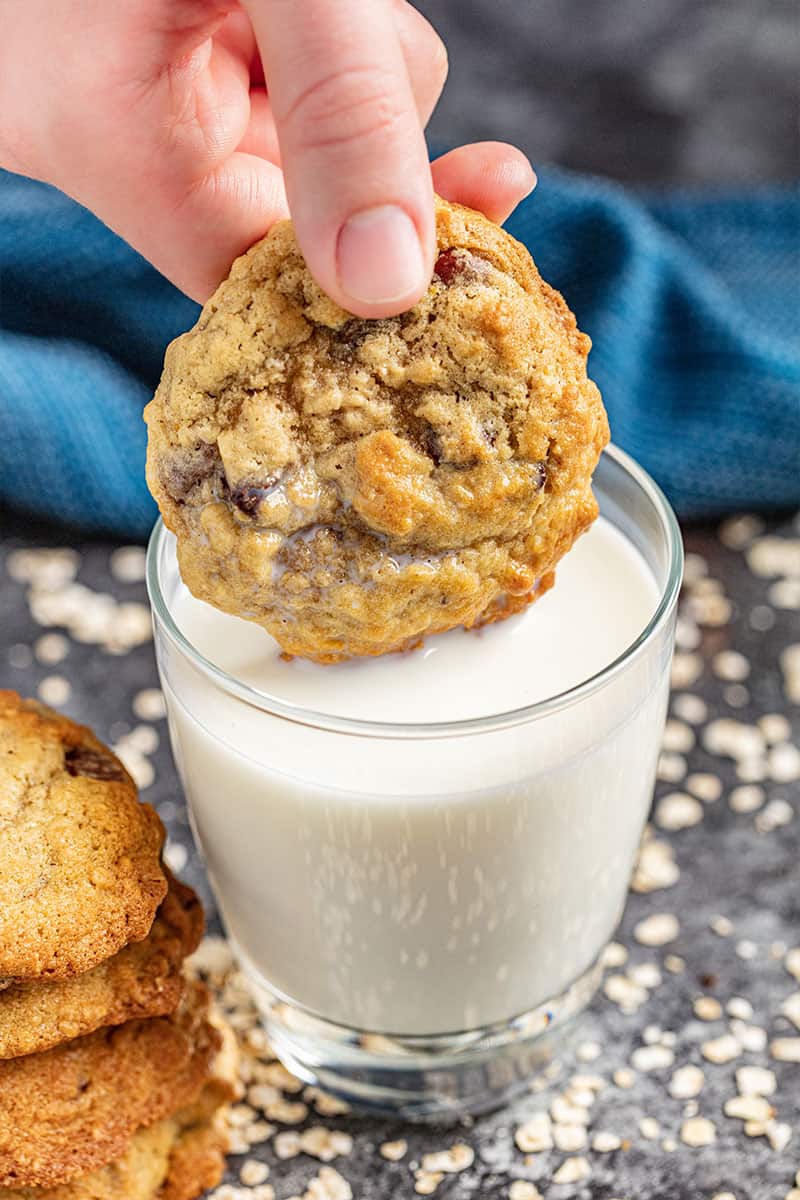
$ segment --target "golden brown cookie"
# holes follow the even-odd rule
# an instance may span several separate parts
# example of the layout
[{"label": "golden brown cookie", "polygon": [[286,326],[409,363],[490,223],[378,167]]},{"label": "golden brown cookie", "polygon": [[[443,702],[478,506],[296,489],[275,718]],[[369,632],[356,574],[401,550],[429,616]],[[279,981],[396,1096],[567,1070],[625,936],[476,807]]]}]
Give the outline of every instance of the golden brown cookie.
[{"label": "golden brown cookie", "polygon": [[0,1062],[0,1187],[46,1187],[71,1182],[123,1156],[137,1130],[149,1126],[193,1102],[201,1092],[223,1040],[208,1019],[208,993],[202,985],[193,984],[177,1014],[100,1030],[42,1053]]},{"label": "golden brown cookie", "polygon": [[165,831],[151,807],[138,803],[136,787],[120,761],[86,728],[9,690],[0,693],[0,979],[7,980],[64,979],[87,971],[128,944],[146,937],[167,887],[159,859]]},{"label": "golden brown cookie", "polygon": [[305,265],[289,222],[280,223],[241,259],[205,307],[195,328],[169,346],[161,385],[145,414],[149,428],[148,481],[168,527],[177,535],[181,573],[191,592],[221,609],[263,624],[285,651],[325,662],[412,647],[428,634],[498,619],[525,606],[552,583],[554,566],[597,515],[590,479],[609,432],[602,402],[585,369],[590,344],[559,294],[542,281],[527,250],[483,215],[439,200],[437,207],[438,258],[428,293],[412,310],[395,318],[371,322],[354,318],[322,294]]},{"label": "golden brown cookie", "polygon": [[231,1098],[231,1088],[223,1091],[217,1083],[206,1086],[195,1104],[136,1133],[126,1151],[117,1161],[70,1182],[42,1188],[30,1187],[0,1189],[0,1200],[194,1200],[219,1182],[223,1175],[228,1137],[220,1107]]},{"label": "golden brown cookie", "polygon": [[106,1026],[118,1025],[131,1020],[165,1015],[176,1011],[186,986],[181,970],[183,960],[198,947],[204,923],[202,908],[195,892],[166,872],[170,887],[147,937],[126,947],[85,974],[64,980],[16,983],[0,993],[0,1060],[43,1051]]}]

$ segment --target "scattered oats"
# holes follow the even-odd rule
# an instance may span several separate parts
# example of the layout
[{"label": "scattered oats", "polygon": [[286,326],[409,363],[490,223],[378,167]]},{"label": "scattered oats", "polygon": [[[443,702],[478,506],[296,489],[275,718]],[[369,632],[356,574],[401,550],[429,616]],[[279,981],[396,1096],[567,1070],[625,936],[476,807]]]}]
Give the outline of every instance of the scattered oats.
[{"label": "scattered oats", "polygon": [[609,968],[622,966],[627,962],[628,956],[627,948],[618,942],[610,942],[606,946],[601,956],[602,965]]},{"label": "scattered oats", "polygon": [[579,1108],[583,1109],[590,1108],[595,1102],[596,1097],[594,1091],[590,1088],[582,1088],[574,1084],[574,1080],[572,1080],[564,1095],[567,1102]]},{"label": "scattered oats", "polygon": [[766,1132],[766,1136],[773,1151],[780,1153],[785,1149],[792,1137],[792,1129],[790,1125],[774,1121],[770,1121],[767,1126]]},{"label": "scattered oats", "polygon": [[683,1115],[687,1118],[696,1116],[699,1112],[699,1103],[694,1099],[689,1099],[684,1103],[683,1110]]},{"label": "scattered oats", "polygon": [[745,1121],[767,1122],[774,1116],[774,1110],[767,1100],[762,1096],[756,1095],[740,1095],[729,1099],[725,1102],[723,1112],[728,1116]]},{"label": "scattered oats", "polygon": [[677,1043],[677,1034],[673,1031],[663,1031],[661,1038],[661,1044],[674,1049]]},{"label": "scattered oats", "polygon": [[400,1161],[406,1154],[408,1149],[408,1142],[402,1138],[394,1141],[384,1142],[379,1148],[380,1155],[385,1159],[392,1162]]},{"label": "scattered oats", "polygon": [[626,1014],[631,1014],[637,1011],[649,998],[646,989],[635,983],[625,975],[615,974],[607,977],[603,985],[604,994]]},{"label": "scattered oats", "polygon": [[64,660],[69,652],[69,640],[61,634],[53,633],[47,633],[38,638],[34,645],[34,653],[39,662],[48,665],[55,665]]},{"label": "scattered oats", "polygon": [[662,975],[656,963],[644,962],[630,966],[627,972],[628,978],[634,983],[649,990],[653,990],[661,984],[662,980]]},{"label": "scattered oats", "polygon": [[591,1147],[593,1151],[600,1153],[610,1153],[617,1150],[621,1147],[622,1143],[621,1139],[615,1134],[603,1131],[598,1131],[592,1136]]},{"label": "scattered oats", "polygon": [[769,1045],[770,1054],[777,1060],[785,1062],[800,1063],[800,1037],[781,1037],[772,1040]]},{"label": "scattered oats", "polygon": [[110,568],[112,576],[123,583],[132,583],[144,581],[146,572],[146,553],[143,547],[137,546],[123,546],[113,551],[110,557]]},{"label": "scattered oats", "polygon": [[29,646],[22,643],[17,643],[9,647],[7,654],[9,663],[13,668],[23,670],[28,668],[31,664],[33,660],[33,653]]},{"label": "scattered oats", "polygon": [[757,539],[746,551],[746,560],[750,569],[754,574],[764,578],[780,576],[800,576],[800,540],[782,538],[774,536],[765,536]]},{"label": "scattered oats", "polygon": [[422,1156],[422,1168],[428,1172],[450,1174],[458,1173],[469,1168],[474,1160],[474,1152],[471,1147],[463,1143],[456,1143],[447,1150],[428,1153]]},{"label": "scattered oats", "polygon": [[788,973],[796,980],[800,983],[800,947],[795,947],[786,952],[784,960],[784,966]]},{"label": "scattered oats", "polygon": [[673,792],[664,797],[658,802],[655,812],[656,823],[662,828],[669,831],[676,831],[696,825],[703,819],[703,808],[696,798],[682,792]]},{"label": "scattered oats", "polygon": [[781,1010],[782,1014],[796,1026],[800,1031],[800,992],[794,992],[783,1003]]},{"label": "scattered oats", "polygon": [[724,1034],[719,1037],[708,1041],[702,1044],[701,1049],[704,1058],[715,1064],[723,1064],[733,1060],[741,1055],[742,1047],[738,1039],[731,1034]]},{"label": "scattered oats", "polygon": [[239,1175],[241,1183],[248,1187],[252,1187],[265,1182],[269,1175],[269,1167],[265,1164],[253,1159],[247,1159],[241,1167]]},{"label": "scattered oats", "polygon": [[551,1105],[550,1114],[553,1122],[568,1125],[576,1124],[585,1125],[589,1123],[589,1114],[585,1107],[572,1104],[562,1096],[557,1096]]},{"label": "scattered oats", "polygon": [[121,760],[140,790],[144,790],[152,784],[155,778],[155,771],[149,760],[140,752],[125,742],[115,744],[112,748],[117,757]]},{"label": "scattered oats", "polygon": [[634,929],[634,937],[640,944],[652,947],[660,947],[673,941],[679,936],[680,926],[677,918],[672,913],[656,913],[639,922]]},{"label": "scattered oats", "polygon": [[709,926],[712,931],[719,937],[728,937],[733,933],[734,927],[731,921],[726,917],[722,915],[717,915],[710,921]]},{"label": "scattered oats", "polygon": [[599,1058],[602,1053],[602,1047],[599,1043],[592,1041],[583,1041],[577,1047],[575,1053],[576,1058],[581,1062],[586,1063],[590,1063]]},{"label": "scattered oats", "polygon": [[72,687],[67,679],[59,675],[52,675],[44,678],[40,683],[37,690],[38,697],[45,704],[57,708],[67,703],[72,693]]},{"label": "scattered oats", "polygon": [[686,965],[685,961],[682,957],[672,954],[665,955],[664,964],[666,970],[673,974],[681,974],[685,969]]},{"label": "scattered oats", "polygon": [[668,1088],[669,1094],[676,1099],[690,1099],[698,1096],[704,1087],[705,1075],[701,1068],[692,1064],[689,1064],[679,1068],[673,1073]]},{"label": "scattered oats", "polygon": [[167,865],[173,873],[179,874],[185,869],[189,856],[186,846],[173,840],[169,837],[163,851],[163,858]]},{"label": "scattered oats", "polygon": [[777,608],[787,610],[795,610],[800,609],[800,579],[781,579],[770,585],[767,594],[768,601]]},{"label": "scattered oats", "polygon": [[157,750],[160,740],[158,733],[151,725],[139,724],[123,739],[128,745],[143,755],[152,755]]},{"label": "scattered oats", "polygon": [[553,1144],[551,1130],[551,1123],[549,1115],[545,1112],[539,1112],[534,1114],[521,1126],[516,1129],[514,1139],[517,1146],[523,1153],[534,1153],[551,1149]]},{"label": "scattered oats", "polygon": [[746,998],[740,997],[733,997],[726,1003],[726,1010],[729,1015],[743,1021],[748,1021],[754,1016],[752,1004]]},{"label": "scattered oats", "polygon": [[645,1027],[642,1034],[642,1040],[647,1045],[657,1044],[662,1042],[663,1032],[660,1026],[652,1024]]},{"label": "scattered oats", "polygon": [[736,1200],[735,1194],[728,1192],[724,1192],[722,1193],[716,1193],[712,1198],[712,1200]]},{"label": "scattered oats", "polygon": [[541,1194],[535,1185],[529,1181],[521,1180],[515,1180],[510,1186],[508,1196],[509,1200],[542,1200]]},{"label": "scattered oats", "polygon": [[138,719],[145,721],[156,721],[164,718],[166,714],[166,708],[163,694],[159,688],[148,688],[142,690],[135,695],[132,704],[133,712]]},{"label": "scattered oats", "polygon": [[701,657],[695,652],[679,652],[674,653],[671,671],[671,679],[672,687],[678,690],[689,688],[698,680],[702,673],[703,665]]},{"label": "scattered oats", "polygon": [[673,697],[672,708],[676,717],[693,725],[702,723],[707,719],[708,711],[706,703],[698,696],[692,693],[682,693]]},{"label": "scattered oats", "polygon": [[674,1063],[675,1057],[674,1052],[668,1047],[658,1044],[641,1046],[634,1050],[631,1056],[632,1066],[637,1070],[646,1072],[665,1069],[669,1067]]},{"label": "scattered oats", "polygon": [[638,1124],[639,1131],[644,1138],[650,1140],[655,1140],[660,1136],[661,1130],[659,1122],[655,1119],[651,1117],[643,1117]]},{"label": "scattered oats", "polygon": [[606,1081],[601,1076],[592,1074],[579,1073],[572,1076],[570,1080],[570,1087],[579,1090],[586,1092],[596,1093],[603,1090],[606,1085]]},{"label": "scattered oats", "polygon": [[749,1025],[740,1020],[732,1019],[730,1023],[730,1031],[739,1042],[744,1050],[755,1053],[760,1053],[766,1048],[767,1040],[766,1031],[758,1026]]},{"label": "scattered oats", "polygon": [[[723,522],[719,529],[718,534],[720,541],[728,548],[734,550],[744,550],[757,537],[763,532],[765,526],[763,521],[760,517],[749,514],[743,514],[730,517]],[[713,1200],[734,1200],[728,1193],[714,1197]]]},{"label": "scattered oats", "polygon": [[312,1126],[299,1134],[299,1147],[302,1152],[318,1159],[323,1162],[329,1162],[339,1156],[346,1156],[351,1153],[353,1143],[350,1135],[341,1131],[331,1130],[321,1126]]},{"label": "scattered oats", "polygon": [[748,813],[756,811],[764,804],[765,798],[764,789],[755,783],[736,787],[731,792],[729,798],[729,806],[735,813]]},{"label": "scattered oats", "polygon": [[308,1108],[304,1102],[291,1102],[281,1097],[264,1106],[265,1115],[271,1120],[290,1125],[300,1124],[308,1115]]},{"label": "scattered oats", "polygon": [[755,943],[748,939],[742,939],[736,943],[735,950],[738,957],[745,961],[749,961],[755,958],[758,953],[758,948]]},{"label": "scattered oats", "polygon": [[273,1143],[273,1149],[278,1159],[283,1160],[293,1158],[299,1155],[301,1151],[300,1142],[300,1133],[291,1130],[278,1133],[275,1137]]},{"label": "scattered oats", "polygon": [[678,783],[686,776],[687,764],[684,757],[673,752],[664,751],[659,756],[657,764],[657,779],[663,782]]},{"label": "scattered oats", "polygon": [[732,607],[730,602],[727,598],[715,591],[708,591],[707,593],[690,596],[687,607],[691,614],[699,625],[717,628],[725,625],[730,621],[732,614]]},{"label": "scattered oats", "polygon": [[723,787],[722,783],[718,776],[710,773],[694,773],[687,778],[686,783],[687,789],[694,795],[705,803],[712,803],[719,799],[722,793]]},{"label": "scattered oats", "polygon": [[686,754],[692,749],[695,743],[695,735],[690,726],[677,719],[669,719],[666,723],[662,740],[662,746],[665,751]]},{"label": "scattered oats", "polygon": [[347,1114],[351,1111],[350,1106],[347,1102],[312,1086],[304,1088],[303,1099],[308,1103],[313,1103],[315,1110],[319,1115],[328,1117]]},{"label": "scattered oats", "polygon": [[708,565],[704,557],[694,552],[687,552],[685,556],[684,569],[684,584],[690,586],[697,583],[708,575]]},{"label": "scattered oats", "polygon": [[675,861],[673,848],[668,842],[654,837],[641,843],[631,886],[636,893],[648,893],[673,886],[680,878],[680,871]]},{"label": "scattered oats", "polygon": [[701,1147],[714,1143],[716,1139],[716,1129],[712,1122],[704,1117],[697,1116],[686,1120],[681,1125],[680,1134],[681,1140],[686,1144],[693,1147]]},{"label": "scattered oats", "polygon": [[247,1099],[249,1104],[263,1112],[267,1106],[273,1103],[280,1098],[280,1092],[275,1088],[269,1085],[258,1083],[249,1088],[247,1092]]},{"label": "scattered oats", "polygon": [[767,762],[765,758],[749,758],[739,760],[736,764],[735,770],[738,779],[745,783],[761,782],[767,777]]},{"label": "scattered oats", "polygon": [[555,1184],[568,1184],[581,1182],[589,1178],[591,1174],[590,1163],[583,1157],[578,1156],[566,1159],[553,1175],[551,1180]]},{"label": "scattered oats", "polygon": [[762,715],[757,724],[766,742],[771,745],[787,741],[791,738],[792,731],[790,723],[784,715],[776,713]]},{"label": "scattered oats", "polygon": [[712,658],[712,669],[718,678],[730,682],[740,682],[746,679],[750,673],[750,664],[744,655],[734,650],[722,650]]},{"label": "scattered oats", "polygon": [[264,1070],[262,1082],[270,1085],[290,1094],[297,1094],[303,1090],[304,1083],[292,1074],[280,1062],[276,1061],[267,1065]]},{"label": "scattered oats", "polygon": [[415,1173],[415,1192],[420,1195],[432,1195],[436,1190],[444,1178],[444,1173],[440,1172],[436,1173],[429,1173],[423,1170],[417,1170]]},{"label": "scattered oats", "polygon": [[353,1200],[352,1190],[348,1182],[333,1168],[326,1166],[321,1168],[317,1177],[310,1182],[302,1200]]},{"label": "scattered oats", "polygon": [[735,759],[757,758],[765,753],[766,745],[761,729],[729,718],[720,718],[710,723],[705,727],[702,737],[704,747],[711,753],[723,755]]},{"label": "scattered oats", "polygon": [[680,650],[695,650],[700,644],[703,637],[696,623],[688,618],[687,614],[680,612],[676,620],[675,641],[676,647]]},{"label": "scattered oats", "polygon": [[782,783],[793,782],[800,779],[800,749],[789,741],[773,745],[768,755],[768,767],[770,778],[776,782]]},{"label": "scattered oats", "polygon": [[628,1090],[632,1088],[636,1081],[636,1076],[634,1072],[627,1068],[623,1067],[615,1071],[612,1077],[615,1086],[624,1090]]},{"label": "scattered oats", "polygon": [[553,1138],[556,1148],[562,1152],[571,1153],[584,1149],[587,1144],[587,1134],[585,1126],[578,1124],[556,1124],[553,1129]]},{"label": "scattered oats", "polygon": [[678,1148],[678,1143],[673,1137],[667,1137],[662,1140],[661,1145],[662,1150],[667,1153],[674,1153]]},{"label": "scattered oats", "polygon": [[7,557],[6,568],[10,577],[16,581],[31,584],[34,588],[48,591],[57,590],[73,580],[77,573],[80,562],[79,555],[73,550],[67,548],[47,549],[32,548],[13,551]]},{"label": "scattered oats", "polygon": [[225,938],[210,935],[205,937],[198,948],[187,960],[187,965],[191,971],[205,975],[212,975],[223,976],[232,969],[234,961],[232,952],[229,944]]}]

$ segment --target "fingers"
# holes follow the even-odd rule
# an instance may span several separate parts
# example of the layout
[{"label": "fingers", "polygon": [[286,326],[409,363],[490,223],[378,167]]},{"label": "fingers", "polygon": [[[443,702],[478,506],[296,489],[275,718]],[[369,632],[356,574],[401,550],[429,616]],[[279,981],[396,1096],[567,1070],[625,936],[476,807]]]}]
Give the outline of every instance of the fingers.
[{"label": "fingers", "polygon": [[441,39],[426,19],[405,0],[394,0],[394,11],[395,23],[421,125],[426,126],[439,99],[447,77],[448,67],[447,51]]},{"label": "fingers", "polygon": [[432,269],[434,236],[431,177],[423,134],[396,23],[398,10],[392,0],[283,0],[245,0],[256,34],[270,88],[270,99],[279,139],[287,193],[299,241],[311,271],[325,291],[347,310],[366,317],[389,316],[409,308],[426,291]]},{"label": "fingers", "polygon": [[496,222],[503,222],[524,197],[532,191],[536,184],[536,176],[526,156],[514,147],[503,143],[485,142],[460,147],[442,156],[432,164],[432,173],[435,190],[445,199],[462,204],[482,212]]}]

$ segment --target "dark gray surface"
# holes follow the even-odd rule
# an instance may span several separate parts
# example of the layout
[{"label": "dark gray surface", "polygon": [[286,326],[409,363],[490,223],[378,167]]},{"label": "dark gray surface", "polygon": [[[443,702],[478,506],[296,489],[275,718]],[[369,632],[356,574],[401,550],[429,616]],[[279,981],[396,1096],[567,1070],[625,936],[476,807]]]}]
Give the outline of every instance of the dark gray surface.
[{"label": "dark gray surface", "polygon": [[798,166],[797,138],[798,60],[800,53],[800,12],[795,0],[414,0],[445,40],[450,54],[450,79],[429,130],[434,141],[444,145],[484,138],[517,142],[536,163],[551,162],[628,181],[667,184],[748,182],[796,178]]},{"label": "dark gray surface", "polygon": [[[535,1178],[547,1199],[706,1200],[728,1190],[739,1200],[783,1200],[800,1165],[800,1066],[770,1060],[765,1050],[724,1066],[705,1065],[707,1083],[698,1105],[717,1127],[718,1142],[704,1149],[663,1149],[663,1137],[678,1139],[683,1104],[667,1095],[668,1070],[640,1076],[629,1092],[610,1085],[601,1093],[592,1114],[592,1128],[611,1131],[630,1141],[630,1147],[610,1154],[587,1153],[594,1172],[589,1183],[572,1189],[547,1182],[564,1156],[556,1151],[540,1155],[529,1169],[513,1143],[513,1131],[532,1111],[544,1107],[556,1092],[526,1096],[509,1108],[456,1131],[406,1128],[396,1123],[354,1118],[325,1119],[322,1123],[354,1134],[353,1154],[333,1164],[351,1184],[355,1200],[414,1200],[410,1160],[463,1139],[476,1149],[475,1164],[463,1174],[446,1178],[434,1194],[442,1200],[506,1200],[513,1178]],[[771,833],[756,833],[753,815],[734,815],[726,798],[736,779],[733,763],[697,747],[688,755],[688,771],[713,771],[726,785],[723,798],[705,807],[703,822],[693,828],[659,836],[671,841],[682,875],[676,887],[630,898],[620,935],[635,962],[660,962],[669,951],[685,957],[686,970],[677,976],[667,973],[639,1013],[626,1017],[601,994],[581,1022],[577,1037],[600,1043],[602,1055],[589,1065],[577,1061],[574,1047],[562,1054],[563,1070],[556,1091],[574,1071],[589,1071],[606,1077],[627,1064],[646,1027],[655,1024],[676,1034],[676,1065],[701,1062],[700,1043],[725,1029],[725,1022],[701,1023],[692,1014],[692,999],[703,991],[725,1002],[732,996],[746,997],[754,1007],[753,1021],[772,1037],[793,1032],[779,1012],[783,999],[798,988],[771,945],[800,945],[800,797],[797,783],[766,784],[769,797],[782,796],[795,807],[795,820]],[[23,585],[10,581],[2,566],[7,551],[16,546],[74,544],[81,554],[80,581],[121,598],[143,600],[144,584],[121,584],[109,574],[110,542],[84,543],[6,519],[0,549],[0,683],[33,695],[45,675],[66,676],[74,689],[65,710],[113,741],[138,722],[130,706],[136,692],[157,682],[151,644],[120,657],[74,643],[62,665],[13,667],[14,647],[31,645],[42,631],[30,618]],[[740,553],[724,548],[710,527],[687,532],[688,549],[701,553],[733,602],[732,623],[702,631],[703,674],[691,690],[708,702],[710,718],[722,715],[750,723],[766,711],[792,714],[796,738],[800,724],[786,700],[779,661],[786,644],[800,642],[798,611],[768,607],[769,581],[753,576]],[[769,1064],[779,1077],[775,1105],[780,1119],[796,1125],[790,1148],[778,1154],[762,1139],[745,1138],[740,1122],[722,1116],[723,1102],[734,1094],[734,1068],[745,1063]],[[191,838],[163,722],[157,723],[162,743],[153,758],[157,777],[143,795],[159,809],[174,841],[190,852],[183,874],[212,902]],[[302,1193],[320,1165],[305,1157],[279,1162],[267,1142],[257,1153],[269,1163],[277,1200]],[[730,684],[716,678],[709,665],[714,653],[733,646],[750,659],[749,699],[743,707],[730,707]],[[636,921],[654,912],[676,913],[682,926],[678,941],[664,949],[648,950],[631,938]],[[411,1147],[403,1163],[391,1164],[377,1156],[380,1142],[405,1136]],[[662,1138],[648,1142],[637,1130],[642,1116],[656,1117],[662,1124]],[[708,927],[715,914],[725,914],[735,925],[732,937],[720,937]],[[774,531],[798,546],[800,526],[788,520],[772,522]],[[774,617],[774,625],[763,634],[753,627],[754,608],[762,618],[766,606]],[[743,959],[735,951],[740,939],[750,939],[757,949],[754,959]],[[660,783],[658,796],[682,785]]]}]

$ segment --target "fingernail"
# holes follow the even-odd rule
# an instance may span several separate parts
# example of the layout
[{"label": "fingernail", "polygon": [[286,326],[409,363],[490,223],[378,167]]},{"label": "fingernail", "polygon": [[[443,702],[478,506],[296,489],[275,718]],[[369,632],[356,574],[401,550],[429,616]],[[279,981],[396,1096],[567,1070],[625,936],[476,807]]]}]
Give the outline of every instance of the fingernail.
[{"label": "fingernail", "polygon": [[337,262],[340,285],[344,293],[361,303],[373,305],[396,302],[419,292],[425,285],[425,265],[418,235],[413,222],[403,209],[391,204],[365,210],[349,218],[340,231],[337,249]]}]

